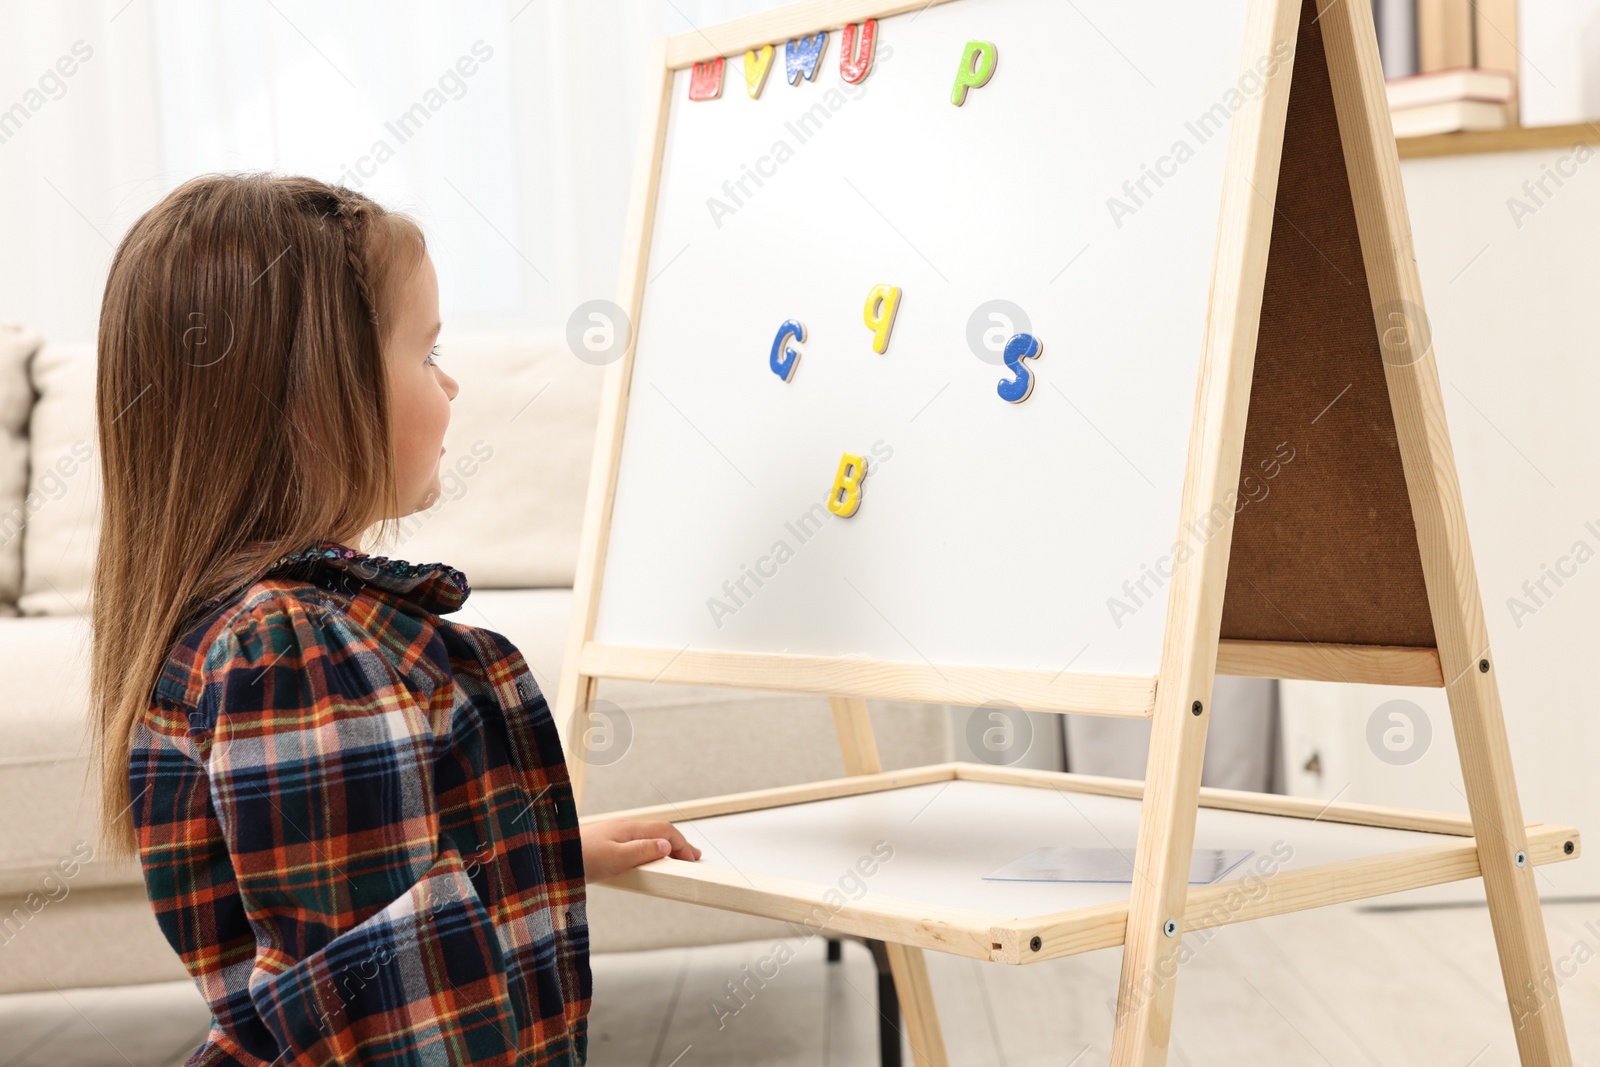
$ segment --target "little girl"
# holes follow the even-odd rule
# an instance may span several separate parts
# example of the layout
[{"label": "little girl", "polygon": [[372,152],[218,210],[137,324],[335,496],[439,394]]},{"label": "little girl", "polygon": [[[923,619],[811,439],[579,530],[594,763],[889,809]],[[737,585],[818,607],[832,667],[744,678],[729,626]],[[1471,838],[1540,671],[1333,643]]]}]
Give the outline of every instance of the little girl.
[{"label": "little girl", "polygon": [[437,279],[417,223],[349,190],[302,177],[206,175],[181,185],[133,225],[112,259],[99,325],[97,407],[104,487],[103,520],[94,575],[91,691],[105,843],[112,854],[137,852],[157,920],[214,1013],[211,1031],[188,1065],[440,1064],[583,1065],[591,994],[584,885],[662,856],[700,856],[669,823],[608,820],[579,827],[558,733],[521,653],[501,634],[444,619],[470,595],[466,575],[443,563],[415,564],[359,551],[363,532],[432,505],[440,491],[438,466],[456,382],[437,366]]}]

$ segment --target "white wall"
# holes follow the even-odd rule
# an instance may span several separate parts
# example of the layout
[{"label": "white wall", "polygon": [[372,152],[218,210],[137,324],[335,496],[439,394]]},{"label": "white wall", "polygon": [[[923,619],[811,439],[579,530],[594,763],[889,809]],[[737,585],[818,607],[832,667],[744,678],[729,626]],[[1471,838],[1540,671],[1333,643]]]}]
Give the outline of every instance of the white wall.
[{"label": "white wall", "polygon": [[1576,123],[1600,117],[1600,0],[1520,0],[1518,24],[1520,63],[1521,124],[1535,126]]}]

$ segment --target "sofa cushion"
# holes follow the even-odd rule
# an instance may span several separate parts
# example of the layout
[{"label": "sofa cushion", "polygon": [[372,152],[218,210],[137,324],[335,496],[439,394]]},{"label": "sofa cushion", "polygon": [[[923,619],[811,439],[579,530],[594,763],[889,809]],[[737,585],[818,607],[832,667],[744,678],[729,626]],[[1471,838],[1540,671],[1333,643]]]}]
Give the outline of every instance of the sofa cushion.
[{"label": "sofa cushion", "polygon": [[[74,881],[60,883],[47,892],[0,898],[0,994],[34,991],[50,992],[77,987],[101,987],[183,980],[192,992],[195,987],[179,957],[163,936],[142,884],[88,889]],[[131,1062],[114,1055],[108,1047],[111,1063]],[[18,1055],[13,1044],[7,1062]]]},{"label": "sofa cushion", "polygon": [[5,832],[0,838],[0,897],[48,890],[51,880],[62,880],[64,863],[71,871],[71,889],[138,882],[138,867],[130,862],[106,863],[97,853],[97,775],[88,764],[87,723],[88,621],[75,616],[0,619],[0,677],[7,679],[7,699],[0,701],[0,736],[7,738],[0,760],[0,810],[5,812]]},{"label": "sofa cushion", "polygon": [[74,615],[86,610],[98,535],[101,487],[97,428],[95,422],[95,351],[93,342],[66,344],[44,343],[31,362],[31,380],[37,396],[30,421],[28,494],[40,503],[27,517],[23,542],[20,608],[23,615]]},{"label": "sofa cushion", "polygon": [[43,506],[44,500],[28,497],[28,423],[34,397],[28,374],[28,364],[41,343],[40,335],[20,324],[0,322],[0,615],[10,616],[18,613],[17,603],[21,592],[23,530],[29,508]]},{"label": "sofa cushion", "polygon": [[444,560],[468,573],[476,588],[571,587],[573,580],[604,368],[579,361],[567,347],[564,335],[547,332],[513,332],[445,338],[440,345],[441,367],[458,382],[440,468],[442,495],[432,507],[402,519],[399,534],[372,551],[417,562]]},{"label": "sofa cushion", "polygon": [[[559,334],[527,331],[467,336],[441,344],[442,365],[459,382],[441,465],[441,498],[430,508],[403,518],[398,535],[369,550],[417,562],[448,561],[470,575],[476,588],[570,587],[573,581],[603,369],[576,359]],[[99,528],[100,484],[95,407],[95,349],[92,343],[69,345],[46,344],[33,359],[32,384],[37,393],[30,436],[30,493],[42,503],[26,523],[20,608],[24,615],[67,614],[86,609]],[[4,561],[0,558],[0,600],[4,599]]]}]

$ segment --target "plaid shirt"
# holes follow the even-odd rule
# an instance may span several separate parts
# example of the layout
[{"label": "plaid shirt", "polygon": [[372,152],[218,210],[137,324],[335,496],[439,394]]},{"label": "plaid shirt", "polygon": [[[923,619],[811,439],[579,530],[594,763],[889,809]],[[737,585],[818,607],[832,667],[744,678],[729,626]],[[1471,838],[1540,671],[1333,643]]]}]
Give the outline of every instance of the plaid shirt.
[{"label": "plaid shirt", "polygon": [[449,1064],[573,1067],[586,1063],[591,987],[581,845],[566,765],[550,711],[520,652],[501,634],[440,619],[471,592],[464,574],[444,564],[413,565],[323,541],[283,557],[240,595],[199,606],[205,615],[176,642],[133,739],[129,779],[145,885],[161,929],[195,979],[213,1014],[212,1030],[187,1065]]}]

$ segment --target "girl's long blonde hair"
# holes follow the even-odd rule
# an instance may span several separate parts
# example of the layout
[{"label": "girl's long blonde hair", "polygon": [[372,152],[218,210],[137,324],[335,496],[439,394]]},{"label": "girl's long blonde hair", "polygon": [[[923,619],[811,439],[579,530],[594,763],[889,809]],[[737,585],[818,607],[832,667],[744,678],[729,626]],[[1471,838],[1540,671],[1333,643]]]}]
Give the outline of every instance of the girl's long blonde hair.
[{"label": "girl's long blonde hair", "polygon": [[311,542],[365,529],[380,514],[386,527],[398,510],[383,347],[393,321],[391,292],[419,263],[426,246],[417,222],[351,190],[306,177],[253,173],[201,175],[179,186],[138,220],[123,238],[110,265],[99,322],[96,411],[103,480],[103,512],[91,591],[92,650],[90,683],[93,759],[100,776],[101,842],[112,856],[135,851],[129,782],[130,734],[146,710],[170,649],[211,599],[241,590],[276,558]]}]

